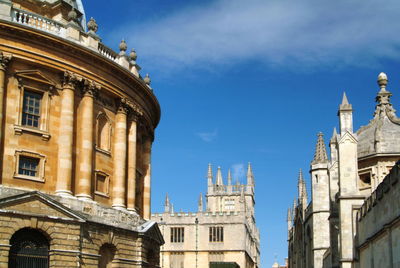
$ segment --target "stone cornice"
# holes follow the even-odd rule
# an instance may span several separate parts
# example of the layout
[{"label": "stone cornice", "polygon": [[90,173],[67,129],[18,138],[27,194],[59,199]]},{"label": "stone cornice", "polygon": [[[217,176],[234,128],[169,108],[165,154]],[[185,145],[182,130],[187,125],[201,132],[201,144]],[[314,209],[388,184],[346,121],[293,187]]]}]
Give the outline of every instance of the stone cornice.
[{"label": "stone cornice", "polygon": [[[72,70],[83,77],[89,77],[98,83],[104,88],[118,96],[124,97],[125,94],[131,98],[139,100],[145,110],[143,115],[150,125],[154,128],[159,122],[161,110],[158,101],[152,92],[144,82],[129,71],[115,62],[110,60],[99,53],[67,39],[63,38],[15,23],[3,20],[0,20],[0,36],[13,39],[17,38],[19,42],[28,44],[43,48],[43,50],[54,51],[55,54],[66,54],[73,60],[83,62],[88,65],[93,66],[108,74],[112,79],[104,80],[104,77],[97,75],[96,72],[85,71],[72,65],[66,65],[66,62],[27,50],[9,45],[5,41],[1,46],[4,52],[14,52],[18,58],[26,58],[37,59],[42,65],[46,65],[54,69],[58,69],[63,72],[66,69]],[[117,71],[121,75],[114,75]]]}]

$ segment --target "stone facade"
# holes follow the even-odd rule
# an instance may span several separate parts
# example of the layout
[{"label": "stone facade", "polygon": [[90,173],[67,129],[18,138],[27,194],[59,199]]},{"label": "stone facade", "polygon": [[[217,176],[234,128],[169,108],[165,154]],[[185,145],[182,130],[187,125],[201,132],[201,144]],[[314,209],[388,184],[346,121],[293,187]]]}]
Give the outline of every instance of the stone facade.
[{"label": "stone facade", "polygon": [[0,0],[0,227],[0,267],[6,266],[10,258],[15,256],[13,241],[20,230],[40,234],[48,241],[49,267],[158,267],[159,246],[164,242],[157,224],[150,220],[151,150],[155,130],[160,118],[160,107],[151,87],[149,77],[141,79],[134,49],[128,56],[126,42],[121,42],[119,54],[102,44],[96,32],[98,27],[93,18],[88,22],[86,31],[85,14],[81,1]]},{"label": "stone facade", "polygon": [[340,127],[339,134],[335,128],[329,143],[330,149],[330,158],[328,158],[322,133],[319,134],[314,158],[310,167],[312,199],[309,204],[304,177],[301,172],[298,181],[299,194],[293,205],[288,211],[289,268],[322,267],[339,267],[343,268],[372,267],[400,267],[397,238],[399,227],[400,208],[398,204],[399,185],[397,181],[399,176],[399,166],[392,168],[400,158],[400,121],[397,117],[390,101],[391,94],[386,88],[388,80],[385,74],[381,73],[378,78],[378,82],[380,89],[376,98],[377,103],[374,117],[367,125],[360,128],[357,132],[353,132],[353,109],[345,94],[338,112]]},{"label": "stone facade", "polygon": [[201,194],[197,212],[175,212],[167,195],[164,213],[152,214],[152,219],[158,223],[166,242],[161,248],[160,263],[163,268],[198,268],[209,267],[210,262],[235,262],[242,268],[254,268],[259,267],[259,232],[255,224],[255,218],[254,207],[255,203],[254,192],[255,187],[253,174],[249,163],[247,175],[247,185],[233,184],[230,172],[228,174],[227,185],[224,184],[220,167],[214,182],[210,164],[207,177],[208,183],[208,188],[206,196],[206,210],[203,209],[203,199]]}]

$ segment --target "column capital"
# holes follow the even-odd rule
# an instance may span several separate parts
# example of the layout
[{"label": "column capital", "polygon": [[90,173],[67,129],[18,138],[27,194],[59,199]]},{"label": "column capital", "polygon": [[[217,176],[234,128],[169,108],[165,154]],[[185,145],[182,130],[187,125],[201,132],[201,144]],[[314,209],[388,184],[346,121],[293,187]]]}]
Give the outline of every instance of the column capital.
[{"label": "column capital", "polygon": [[78,82],[82,81],[82,77],[81,77],[74,73],[69,71],[64,71],[63,83],[63,87],[68,87],[74,89]]},{"label": "column capital", "polygon": [[99,91],[100,91],[101,87],[100,85],[93,81],[88,79],[84,79],[84,81],[82,89],[82,93],[84,96],[88,96],[93,98],[97,96]]},{"label": "column capital", "polygon": [[0,70],[3,70],[4,71],[7,67],[10,61],[11,61],[12,56],[11,54],[5,55],[1,50],[0,53]]},{"label": "column capital", "polygon": [[127,102],[127,99],[123,98],[122,98],[118,100],[117,101],[117,113],[121,113],[128,114],[130,108]]}]

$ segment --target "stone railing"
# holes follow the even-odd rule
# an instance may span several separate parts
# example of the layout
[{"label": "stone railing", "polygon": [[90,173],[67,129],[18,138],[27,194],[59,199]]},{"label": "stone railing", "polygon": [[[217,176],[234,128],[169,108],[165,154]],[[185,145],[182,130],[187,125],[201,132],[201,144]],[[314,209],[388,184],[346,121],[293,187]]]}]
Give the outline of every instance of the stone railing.
[{"label": "stone railing", "polygon": [[99,42],[98,51],[100,54],[111,60],[116,61],[118,54],[115,52],[110,48],[109,48],[103,44]]},{"label": "stone railing", "polygon": [[34,28],[51,33],[57,35],[61,37],[66,37],[66,30],[65,26],[58,22],[53,20],[24,10],[13,8],[11,11],[11,17],[12,21],[26,26]]}]

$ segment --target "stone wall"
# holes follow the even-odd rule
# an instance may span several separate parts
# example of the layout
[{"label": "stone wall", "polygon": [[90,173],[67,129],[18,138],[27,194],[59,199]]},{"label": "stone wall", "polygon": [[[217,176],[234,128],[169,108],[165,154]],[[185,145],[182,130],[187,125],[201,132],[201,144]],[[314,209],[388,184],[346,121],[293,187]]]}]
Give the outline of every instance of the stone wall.
[{"label": "stone wall", "polygon": [[399,161],[393,168],[378,187],[364,203],[361,208],[358,214],[358,227],[357,234],[359,258],[359,267],[381,267],[379,268],[392,267],[396,268],[400,267],[400,202],[400,172]]}]

